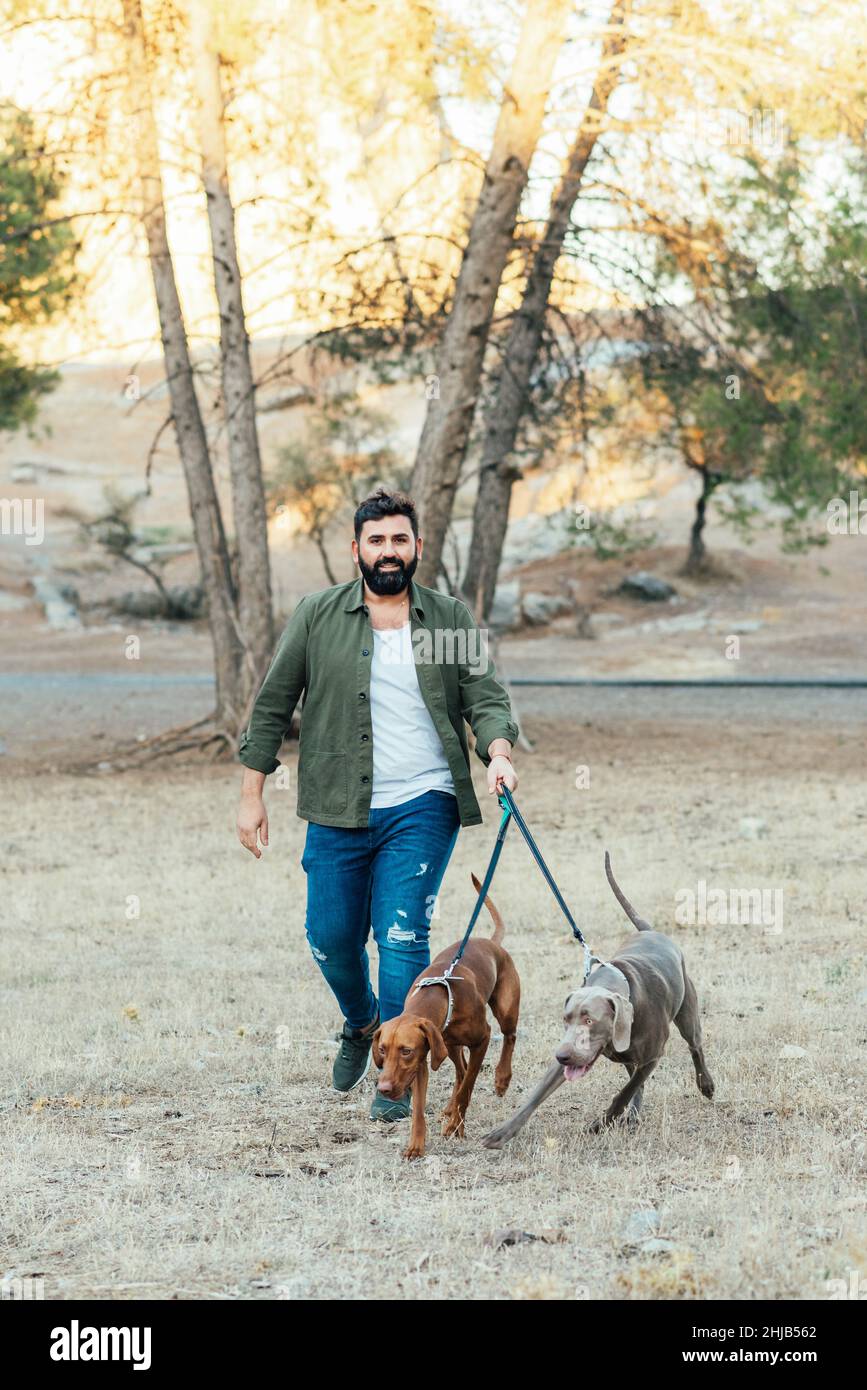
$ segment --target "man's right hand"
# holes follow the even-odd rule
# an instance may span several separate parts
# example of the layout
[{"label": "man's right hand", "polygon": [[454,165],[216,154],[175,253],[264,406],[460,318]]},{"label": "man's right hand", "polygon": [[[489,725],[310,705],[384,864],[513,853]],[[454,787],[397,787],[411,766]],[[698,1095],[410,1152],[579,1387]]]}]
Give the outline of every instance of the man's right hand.
[{"label": "man's right hand", "polygon": [[261,856],[258,840],[262,846],[268,847],[268,819],[264,802],[261,797],[242,796],[237,821],[237,830],[240,841],[258,860]]}]

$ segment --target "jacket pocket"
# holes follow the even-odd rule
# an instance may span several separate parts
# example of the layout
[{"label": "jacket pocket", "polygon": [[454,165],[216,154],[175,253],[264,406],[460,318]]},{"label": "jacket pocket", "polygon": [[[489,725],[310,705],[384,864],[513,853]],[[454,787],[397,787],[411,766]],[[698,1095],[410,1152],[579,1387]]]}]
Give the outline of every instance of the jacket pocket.
[{"label": "jacket pocket", "polygon": [[299,789],[298,810],[304,812],[330,814],[340,814],[346,810],[348,796],[347,783],[346,754],[342,752],[331,752],[302,748],[299,763]]}]

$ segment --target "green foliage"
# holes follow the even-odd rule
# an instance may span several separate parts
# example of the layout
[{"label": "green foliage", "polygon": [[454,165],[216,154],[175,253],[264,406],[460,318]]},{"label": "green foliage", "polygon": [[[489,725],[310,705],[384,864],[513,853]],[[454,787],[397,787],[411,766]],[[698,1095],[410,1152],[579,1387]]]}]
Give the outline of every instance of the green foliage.
[{"label": "green foliage", "polygon": [[290,508],[299,529],[322,547],[326,528],[350,503],[355,508],[379,481],[401,490],[408,486],[410,469],[401,467],[388,441],[391,425],[386,414],[363,404],[356,396],[346,393],[327,397],[309,417],[304,437],[281,448],[277,467],[266,480],[266,497],[270,514],[283,507]]},{"label": "green foliage", "polygon": [[[837,189],[817,197],[796,147],[790,146],[775,167],[744,159],[739,178],[728,185],[721,201],[726,217],[734,219],[728,242],[717,247],[710,278],[704,265],[700,284],[692,284],[705,326],[671,310],[672,286],[689,278],[665,247],[658,254],[653,280],[665,309],[650,306],[642,315],[646,350],[632,367],[632,375],[659,404],[660,436],[707,479],[717,510],[747,538],[762,514],[756,498],[763,495],[780,519],[783,550],[795,551],[828,541],[826,529],[817,526],[829,502],[867,473],[867,164],[862,156],[852,162]],[[763,491],[738,492],[737,484],[759,478]]]},{"label": "green foliage", "polygon": [[57,217],[56,204],[62,188],[62,172],[56,160],[48,155],[39,140],[31,117],[9,105],[0,107],[0,336],[0,430],[13,430],[33,422],[39,398],[56,384],[58,373],[23,363],[8,339],[20,330],[47,321],[68,303],[75,284],[74,260],[79,246],[68,222]]},{"label": "green foliage", "polygon": [[580,524],[577,518],[573,519],[568,529],[575,545],[590,546],[598,559],[616,558],[652,546],[656,535],[647,531],[640,522],[634,521],[617,523],[610,521],[603,514],[590,514],[587,519],[589,524],[585,526]]},{"label": "green foliage", "polygon": [[0,431],[13,431],[24,425],[31,425],[36,416],[39,398],[53,388],[59,379],[58,372],[46,369],[26,367],[0,341]]}]

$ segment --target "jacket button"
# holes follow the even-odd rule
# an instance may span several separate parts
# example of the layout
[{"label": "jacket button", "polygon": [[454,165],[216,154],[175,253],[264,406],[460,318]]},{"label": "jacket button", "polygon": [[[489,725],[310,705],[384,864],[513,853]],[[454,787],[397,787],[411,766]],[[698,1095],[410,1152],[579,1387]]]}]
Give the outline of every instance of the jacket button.
[{"label": "jacket button", "polygon": [[359,699],[363,701],[366,700],[366,694],[363,692],[359,692]]},{"label": "jacket button", "polygon": [[370,779],[367,775],[361,777],[362,784],[363,783],[368,783]]},{"label": "jacket button", "polygon": [[361,735],[361,741],[369,741],[369,737],[366,733]]},{"label": "jacket button", "polygon": [[369,649],[363,649],[362,652],[362,656],[366,658],[369,654]]}]

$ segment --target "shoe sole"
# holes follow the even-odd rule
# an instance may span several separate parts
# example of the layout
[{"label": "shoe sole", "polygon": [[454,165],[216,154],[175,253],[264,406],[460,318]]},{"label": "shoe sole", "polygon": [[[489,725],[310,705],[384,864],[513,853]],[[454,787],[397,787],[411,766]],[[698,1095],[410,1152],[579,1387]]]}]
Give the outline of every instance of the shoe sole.
[{"label": "shoe sole", "polygon": [[364,1070],[357,1080],[349,1087],[344,1090],[341,1090],[332,1084],[332,1090],[338,1094],[348,1094],[359,1086],[366,1077],[369,1071],[371,1061],[372,1051],[368,1051],[366,1062]]}]

